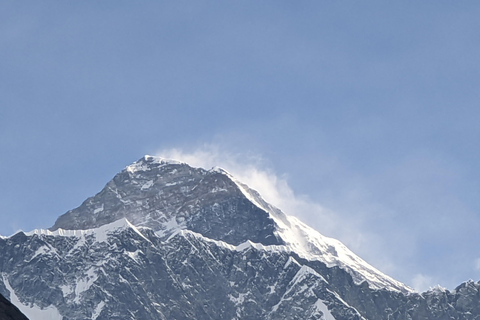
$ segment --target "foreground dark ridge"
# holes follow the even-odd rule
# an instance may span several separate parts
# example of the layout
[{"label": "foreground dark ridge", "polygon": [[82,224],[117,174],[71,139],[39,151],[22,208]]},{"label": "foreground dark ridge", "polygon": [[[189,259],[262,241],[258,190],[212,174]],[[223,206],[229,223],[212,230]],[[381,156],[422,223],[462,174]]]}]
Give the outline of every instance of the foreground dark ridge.
[{"label": "foreground dark ridge", "polygon": [[0,293],[0,320],[29,320],[26,316],[22,314],[20,310],[16,307],[8,300],[3,296]]},{"label": "foreground dark ridge", "polygon": [[262,200],[259,195],[220,169],[208,170],[193,168],[185,164],[146,156],[116,175],[101,192],[59,218],[51,230],[38,230],[0,239],[0,294],[17,297],[20,309],[50,319],[335,319],[473,319],[480,316],[479,283],[465,282],[451,292],[440,288],[419,294],[368,265],[336,240],[327,238]]}]

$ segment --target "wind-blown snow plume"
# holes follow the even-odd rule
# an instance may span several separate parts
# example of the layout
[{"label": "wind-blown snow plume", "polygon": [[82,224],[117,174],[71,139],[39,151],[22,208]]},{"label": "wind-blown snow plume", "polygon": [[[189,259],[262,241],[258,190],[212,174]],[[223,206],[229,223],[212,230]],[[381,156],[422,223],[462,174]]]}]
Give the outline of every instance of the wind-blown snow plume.
[{"label": "wind-blown snow plume", "polygon": [[321,221],[322,233],[329,235],[336,234],[339,227],[333,212],[310,200],[307,196],[296,194],[289,185],[286,178],[278,175],[271,168],[267,166],[267,161],[258,155],[245,155],[237,154],[222,150],[218,146],[210,145],[206,145],[202,148],[198,148],[192,152],[186,152],[180,149],[167,149],[156,152],[156,156],[185,162],[195,167],[201,167],[207,169],[217,166],[221,167],[246,184],[253,189],[259,192],[266,201],[279,208],[286,213],[296,216],[302,220],[307,221],[317,228],[318,226],[313,221]]},{"label": "wind-blown snow plume", "polygon": [[175,148],[160,150],[154,154],[160,157],[182,161],[196,167],[208,168],[219,166],[226,170],[253,189],[259,192],[266,201],[279,208],[287,214],[295,216],[327,236],[339,239],[349,247],[371,262],[373,256],[374,264],[383,271],[391,272],[396,264],[385,257],[385,248],[381,246],[376,235],[368,232],[361,228],[361,222],[362,216],[349,217],[348,221],[343,221],[340,215],[324,207],[307,196],[295,193],[288,183],[286,176],[277,174],[271,167],[268,160],[257,154],[242,154],[231,152],[217,145],[208,144],[190,151]]}]

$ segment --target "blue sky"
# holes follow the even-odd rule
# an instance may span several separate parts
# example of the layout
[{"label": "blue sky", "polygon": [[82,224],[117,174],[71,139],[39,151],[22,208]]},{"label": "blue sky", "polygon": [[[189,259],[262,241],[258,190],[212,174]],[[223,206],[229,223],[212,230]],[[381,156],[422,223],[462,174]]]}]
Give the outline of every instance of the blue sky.
[{"label": "blue sky", "polygon": [[85,198],[98,192],[113,175],[145,154],[178,155],[204,163],[218,162],[233,172],[257,172],[276,181],[267,187],[278,187],[294,204],[281,203],[325,235],[339,238],[370,263],[407,284],[423,290],[437,283],[450,288],[467,279],[480,280],[480,164],[479,140],[480,134],[480,4],[473,2],[433,1],[412,2],[260,1],[176,1],[28,2],[1,2],[0,8],[0,165],[3,169],[0,181],[0,234],[9,235],[16,231],[50,227],[58,216],[81,203]]}]

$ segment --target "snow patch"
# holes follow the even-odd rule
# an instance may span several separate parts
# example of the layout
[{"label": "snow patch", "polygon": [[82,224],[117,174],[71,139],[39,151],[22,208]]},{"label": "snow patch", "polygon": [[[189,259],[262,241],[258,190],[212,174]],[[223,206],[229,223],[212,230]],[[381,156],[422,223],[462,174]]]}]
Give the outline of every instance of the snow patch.
[{"label": "snow patch", "polygon": [[96,214],[103,211],[104,209],[104,204],[102,203],[101,207],[97,208],[92,212],[95,214]]},{"label": "snow patch", "polygon": [[233,295],[229,294],[228,296],[231,301],[236,305],[240,305],[241,304],[245,301],[245,296],[248,294],[240,293],[239,292],[238,297],[234,297]]},{"label": "snow patch", "polygon": [[83,235],[88,233],[88,230],[70,230],[58,229],[54,231],[51,231],[47,229],[35,229],[35,230],[28,232],[23,233],[27,236],[37,235],[42,236],[57,236],[76,237],[80,237]]},{"label": "snow patch", "polygon": [[66,285],[62,285],[63,286],[60,286],[61,291],[62,289],[63,295],[64,298],[73,293],[74,290],[70,286]]},{"label": "snow patch", "polygon": [[141,186],[141,190],[145,190],[151,188],[149,187],[153,186],[154,182],[153,180],[150,180],[148,181]]},{"label": "snow patch", "polygon": [[439,285],[437,285],[433,287],[428,290],[427,293],[428,293],[432,292],[430,293],[442,294],[446,293],[448,290],[446,288]]},{"label": "snow patch", "polygon": [[228,190],[224,188],[216,187],[214,187],[214,188],[210,190],[213,193],[224,192],[228,192]]},{"label": "snow patch", "polygon": [[298,283],[299,282],[305,279],[309,274],[313,275],[318,278],[325,282],[327,282],[325,278],[319,274],[313,269],[310,267],[303,265],[292,280],[292,287]]},{"label": "snow patch", "polygon": [[[51,231],[47,229],[37,229],[30,232],[25,233],[25,235],[30,236],[34,235],[45,236],[54,236],[71,237],[75,237],[79,238],[82,243],[85,241],[85,237],[93,235],[97,242],[107,242],[108,236],[120,230],[127,229],[132,229],[139,235],[146,240],[150,242],[139,230],[139,229],[129,222],[126,218],[122,218],[109,224],[103,225],[99,227],[94,229],[82,230],[70,230],[58,229],[54,231]],[[76,248],[81,244],[77,243]]]},{"label": "snow patch", "polygon": [[167,236],[167,235],[171,237],[175,235],[181,231],[182,230],[186,228],[185,224],[183,223],[178,224],[176,216],[171,218],[171,219],[164,223],[163,222],[163,226],[162,230],[157,231],[156,230],[155,235],[162,238],[163,237]]},{"label": "snow patch", "polygon": [[84,292],[88,290],[98,278],[98,276],[95,272],[94,268],[90,268],[86,273],[85,277],[77,281],[77,283],[74,292],[75,290],[75,297],[76,295],[74,302],[79,304],[80,300],[80,295]]},{"label": "snow patch", "polygon": [[296,264],[297,266],[301,266],[300,265],[293,257],[289,256],[289,257],[283,268],[284,270],[288,268],[292,263]]},{"label": "snow patch", "polygon": [[271,285],[266,287],[271,291],[268,293],[273,294],[275,291],[276,287],[275,285]]},{"label": "snow patch", "polygon": [[317,309],[317,310],[321,311],[323,315],[322,319],[327,320],[335,320],[335,319],[328,309],[324,302],[322,300],[318,299],[315,304],[315,306]]},{"label": "snow patch", "polygon": [[96,307],[92,315],[92,320],[96,320],[105,306],[105,302],[101,301]]},{"label": "snow patch", "polygon": [[137,249],[135,252],[130,252],[128,251],[124,252],[132,259],[137,263],[140,264],[141,262],[141,261],[138,255],[140,254],[138,253],[140,253],[144,254],[143,253],[142,251]]},{"label": "snow patch", "polygon": [[51,249],[49,248],[45,245],[40,247],[39,247],[34,254],[30,259],[30,261],[37,257],[39,255],[45,254],[49,252],[50,252]]},{"label": "snow patch", "polygon": [[[282,253],[289,253],[291,252],[288,247],[281,245],[264,245],[259,243],[255,243],[249,240],[240,244],[235,246],[220,240],[216,240],[208,238],[199,233],[185,229],[183,229],[176,233],[183,235],[184,236],[191,235],[197,238],[203,239],[201,241],[212,243],[218,246],[218,247],[222,247],[231,251],[235,251],[240,252],[253,248],[259,251],[264,251]],[[172,235],[167,241],[171,239],[174,236]]]},{"label": "snow patch", "polygon": [[126,167],[126,170],[131,173],[134,173],[138,171],[146,171],[150,170],[151,163],[160,165],[175,164],[183,164],[183,162],[180,162],[175,160],[167,159],[159,157],[154,157],[149,155],[145,155],[143,158]]}]

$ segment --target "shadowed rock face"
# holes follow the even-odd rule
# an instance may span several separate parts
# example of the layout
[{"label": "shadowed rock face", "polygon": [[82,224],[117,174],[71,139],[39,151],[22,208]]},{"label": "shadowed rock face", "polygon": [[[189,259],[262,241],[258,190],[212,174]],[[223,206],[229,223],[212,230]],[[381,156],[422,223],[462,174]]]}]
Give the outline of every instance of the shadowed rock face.
[{"label": "shadowed rock face", "polygon": [[16,307],[13,304],[0,294],[0,320],[28,320],[28,318],[20,312],[20,310]]},{"label": "shadowed rock face", "polygon": [[[7,238],[0,237],[0,293],[6,296],[14,294],[23,305],[39,313],[52,315],[49,319],[143,320],[176,319],[222,320],[227,319],[276,319],[397,320],[480,319],[480,283],[466,282],[452,291],[437,289],[422,293],[408,293],[392,286],[376,289],[365,282],[358,283],[346,269],[306,257],[288,247],[277,232],[278,224],[268,212],[271,208],[254,194],[246,195],[232,178],[218,170],[205,170],[146,156],[116,175],[101,192],[59,218],[50,231],[40,230],[26,234],[22,232]],[[279,210],[274,219],[283,217]]]}]

